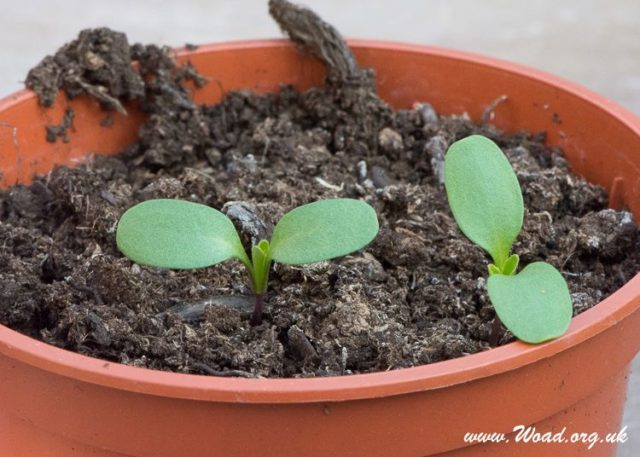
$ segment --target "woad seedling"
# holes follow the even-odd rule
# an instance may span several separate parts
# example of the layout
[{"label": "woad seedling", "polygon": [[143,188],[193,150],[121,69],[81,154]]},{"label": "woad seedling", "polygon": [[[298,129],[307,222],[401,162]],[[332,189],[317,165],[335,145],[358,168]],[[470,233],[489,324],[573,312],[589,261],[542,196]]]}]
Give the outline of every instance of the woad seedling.
[{"label": "woad seedling", "polygon": [[445,157],[445,185],[450,208],[459,227],[466,237],[490,254],[494,263],[489,264],[488,294],[498,316],[492,337],[492,345],[496,345],[500,321],[520,340],[531,343],[540,343],[561,336],[566,330],[571,320],[573,309],[567,284],[559,271],[547,262],[535,262],[528,265],[518,273],[519,256],[511,253],[512,246],[522,228],[524,212],[522,193],[516,176],[509,162],[498,146],[492,140],[480,135],[473,135],[456,142],[449,147]]},{"label": "woad seedling", "polygon": [[121,252],[136,263],[156,267],[174,269],[190,269],[207,267],[234,258],[242,262],[248,271],[255,300],[255,306],[251,321],[254,326],[262,322],[262,309],[272,261],[287,264],[308,264],[343,256],[363,248],[375,238],[379,227],[376,213],[370,205],[354,199],[337,199],[323,200],[297,207],[283,216],[275,227],[270,241],[264,239],[251,248],[251,258],[245,251],[238,233],[231,220],[221,212],[205,205],[181,200],[165,199],[156,199],[142,202],[128,209],[119,220],[116,236],[117,245]]}]

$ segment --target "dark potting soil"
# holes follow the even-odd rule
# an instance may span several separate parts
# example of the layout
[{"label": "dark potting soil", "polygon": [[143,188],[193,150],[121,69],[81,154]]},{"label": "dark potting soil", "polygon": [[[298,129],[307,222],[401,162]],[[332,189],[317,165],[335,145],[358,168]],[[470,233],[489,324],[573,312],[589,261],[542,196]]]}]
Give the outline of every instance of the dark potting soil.
[{"label": "dark potting soil", "polygon": [[[347,48],[326,45],[341,41],[335,30],[309,13],[281,1],[271,1],[272,13],[293,39],[323,58],[330,68],[326,85],[302,93],[285,86],[278,93],[260,96],[247,92],[228,93],[218,105],[194,105],[183,82],[204,83],[191,66],[177,68],[166,50],[154,46],[128,45],[125,35],[105,29],[88,30],[31,71],[28,82],[45,106],[52,104],[59,88],[72,97],[83,93],[99,98],[107,110],[122,110],[134,100],[150,115],[141,130],[139,142],[116,157],[94,157],[78,168],[59,167],[28,186],[19,185],[0,192],[0,323],[61,348],[131,365],[178,372],[255,377],[309,377],[381,371],[451,359],[487,349],[494,313],[484,290],[489,257],[460,233],[449,211],[442,182],[443,157],[449,143],[477,132],[498,142],[514,166],[523,191],[526,208],[524,229],[514,247],[523,264],[544,259],[559,268],[569,284],[576,314],[590,308],[630,279],[640,268],[639,234],[630,212],[608,209],[605,190],[572,174],[559,150],[546,148],[543,134],[505,135],[488,124],[474,124],[465,116],[438,116],[426,101],[408,110],[394,110],[375,94],[373,72],[359,69]],[[363,251],[332,261],[303,266],[275,265],[270,280],[264,323],[254,328],[248,323],[252,305],[246,274],[238,261],[194,271],[171,271],[137,266],[119,253],[114,242],[117,219],[131,205],[150,198],[181,198],[221,208],[234,220],[247,246],[269,231],[286,211],[314,200],[338,197],[361,198],[377,210],[381,228],[378,237]],[[74,139],[70,125],[50,138]],[[501,343],[512,340],[506,332]]]}]

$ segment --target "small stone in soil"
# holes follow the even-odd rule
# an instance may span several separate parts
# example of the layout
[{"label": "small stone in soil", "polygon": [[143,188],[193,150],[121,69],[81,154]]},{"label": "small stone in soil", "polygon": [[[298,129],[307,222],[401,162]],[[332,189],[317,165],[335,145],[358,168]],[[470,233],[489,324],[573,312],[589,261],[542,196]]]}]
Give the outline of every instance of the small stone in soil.
[{"label": "small stone in soil", "polygon": [[298,326],[292,325],[287,332],[289,347],[296,358],[302,361],[317,359],[318,355],[315,349],[303,331]]},{"label": "small stone in soil", "polygon": [[436,177],[439,184],[444,186],[444,162],[446,149],[448,148],[448,144],[443,135],[437,134],[430,138],[428,142],[425,145],[425,152],[431,156],[430,162],[433,172]]},{"label": "small stone in soil", "polygon": [[401,135],[397,132],[389,127],[384,127],[380,132],[378,137],[378,141],[380,146],[384,151],[389,152],[396,152],[402,150],[403,146],[403,140]]},{"label": "small stone in soil", "polygon": [[273,229],[273,225],[267,223],[259,216],[255,207],[250,203],[239,201],[226,202],[221,211],[225,214],[238,226],[241,233],[250,237],[251,241],[251,245],[256,245],[262,240],[270,240]]},{"label": "small stone in soil", "polygon": [[418,112],[424,124],[425,128],[435,126],[439,121],[439,117],[431,104],[422,102],[424,103],[416,103],[413,108]]}]

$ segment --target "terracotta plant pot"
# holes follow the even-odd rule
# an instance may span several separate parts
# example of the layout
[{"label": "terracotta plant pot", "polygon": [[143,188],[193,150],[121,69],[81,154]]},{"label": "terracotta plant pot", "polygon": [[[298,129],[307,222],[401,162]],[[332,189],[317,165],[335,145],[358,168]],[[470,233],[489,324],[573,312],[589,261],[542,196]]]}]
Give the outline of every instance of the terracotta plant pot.
[{"label": "terracotta plant pot", "polygon": [[[511,432],[516,425],[535,425],[540,432],[566,430],[566,439],[574,432],[605,435],[619,430],[630,362],[640,347],[640,275],[595,307],[575,318],[564,337],[540,346],[515,343],[463,358],[419,367],[374,374],[318,379],[232,379],[178,374],[140,369],[82,356],[38,342],[0,325],[0,456],[172,456],[419,456],[441,454],[448,456],[614,456],[616,445],[597,443],[590,452],[585,444],[517,444],[512,434],[509,443],[474,445],[463,442],[466,432]],[[483,57],[429,47],[361,41],[350,42],[361,65],[377,69],[380,95],[397,107],[406,107],[417,101],[429,101],[441,113],[467,113],[478,120],[484,107],[503,93],[510,98],[496,109],[495,124],[507,130],[522,128],[548,131],[548,142],[562,147],[576,172],[609,189],[613,206],[628,206],[640,220],[640,120],[622,108],[585,89],[537,71]],[[49,110],[40,108],[31,92],[21,92],[0,101],[0,168],[3,186],[28,181],[33,174],[47,172],[56,163],[73,163],[87,152],[114,153],[134,141],[141,115],[117,116],[113,127],[99,127],[102,114],[96,102],[83,98],[71,103],[77,113],[70,143],[46,143],[43,125],[61,120],[66,100]],[[317,62],[301,55],[285,41],[263,41],[206,46],[182,54],[213,82],[195,93],[196,101],[214,103],[227,91],[246,87],[260,92],[276,90],[281,83],[291,83],[302,89],[322,82],[323,70]]]}]

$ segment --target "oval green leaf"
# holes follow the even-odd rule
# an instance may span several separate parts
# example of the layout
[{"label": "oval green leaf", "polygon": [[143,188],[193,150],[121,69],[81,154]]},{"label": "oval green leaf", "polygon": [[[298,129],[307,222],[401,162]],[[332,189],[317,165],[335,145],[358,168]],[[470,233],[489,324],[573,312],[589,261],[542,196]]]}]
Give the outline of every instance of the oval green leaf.
[{"label": "oval green leaf", "polygon": [[379,225],[375,211],[369,204],[353,199],[331,199],[319,201],[298,207],[283,216],[274,229],[270,253],[272,259],[285,264],[302,264],[313,263],[345,255],[363,248],[374,239],[378,231]]},{"label": "oval green leaf", "polygon": [[158,199],[145,201],[130,208],[122,215],[117,227],[116,242],[121,252],[136,263],[163,268],[180,269],[202,268],[235,257],[248,264],[248,259],[233,223],[223,213],[204,205],[180,200]]},{"label": "oval green leaf", "polygon": [[462,232],[472,241],[488,252],[492,257],[497,267],[502,269],[510,251],[512,245],[522,228],[524,211],[522,193],[516,176],[509,162],[498,146],[494,142],[483,136],[474,135],[458,141],[451,145],[445,157],[445,184],[448,200],[454,217]]},{"label": "oval green leaf", "polygon": [[567,330],[573,313],[573,309],[569,291],[566,282],[559,271],[549,264],[544,262],[536,262],[529,265],[516,275],[504,275],[498,274],[490,276],[487,283],[488,294],[499,318],[503,323],[518,339],[530,343],[539,343],[559,337]]}]

